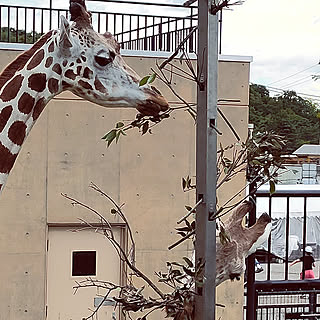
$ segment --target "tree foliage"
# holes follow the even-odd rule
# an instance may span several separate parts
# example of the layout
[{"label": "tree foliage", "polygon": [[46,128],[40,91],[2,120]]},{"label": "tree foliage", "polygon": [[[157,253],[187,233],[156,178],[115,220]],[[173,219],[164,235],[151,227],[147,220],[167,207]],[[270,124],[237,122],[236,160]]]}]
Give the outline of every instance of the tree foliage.
[{"label": "tree foliage", "polygon": [[318,144],[320,136],[320,121],[318,117],[320,110],[316,104],[299,96],[293,91],[286,91],[281,96],[271,97],[266,87],[261,85],[253,84],[250,87],[250,100],[249,104],[250,108],[249,114],[250,122],[254,124],[254,133],[260,132],[271,131],[286,138],[286,145],[283,149],[282,153],[288,155],[304,144]]},{"label": "tree foliage", "polygon": [[2,27],[1,30],[0,37],[0,41],[4,42],[17,43],[23,43],[32,44],[38,40],[39,40],[42,35],[41,33],[35,32],[25,32],[27,31],[21,29],[17,30],[14,28],[9,28],[9,33],[8,31],[8,27]]}]

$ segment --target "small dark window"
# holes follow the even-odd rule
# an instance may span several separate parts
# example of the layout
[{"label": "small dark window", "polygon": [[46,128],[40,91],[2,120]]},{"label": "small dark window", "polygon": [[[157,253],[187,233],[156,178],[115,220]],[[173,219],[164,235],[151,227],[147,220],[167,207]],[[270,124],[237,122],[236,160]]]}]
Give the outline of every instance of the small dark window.
[{"label": "small dark window", "polygon": [[95,276],[96,274],[96,251],[76,251],[72,253],[72,276]]}]

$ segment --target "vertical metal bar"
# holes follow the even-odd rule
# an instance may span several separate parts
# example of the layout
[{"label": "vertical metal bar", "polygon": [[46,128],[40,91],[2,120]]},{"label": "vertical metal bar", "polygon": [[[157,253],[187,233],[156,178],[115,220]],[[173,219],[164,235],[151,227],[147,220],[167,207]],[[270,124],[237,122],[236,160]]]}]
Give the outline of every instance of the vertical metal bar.
[{"label": "vertical metal bar", "polygon": [[98,32],[99,33],[100,33],[100,29],[102,28],[100,28],[101,20],[101,15],[99,11],[98,13],[98,30],[97,28]]},{"label": "vertical metal bar", "polygon": [[25,8],[25,19],[24,34],[24,43],[27,43],[27,8]]},{"label": "vertical metal bar", "polygon": [[[140,18],[141,17],[137,16],[137,39],[141,39],[139,38],[140,30]],[[138,43],[138,47],[135,49],[139,50],[140,49],[139,42]]]},{"label": "vertical metal bar", "polygon": [[302,280],[306,279],[305,278],[305,254],[306,240],[307,222],[307,198],[308,197],[304,196],[304,210],[303,227],[303,253],[302,270]]},{"label": "vertical metal bar", "polygon": [[10,42],[10,7],[8,7],[8,31],[7,38],[7,42]]},{"label": "vertical metal bar", "polygon": [[16,41],[18,44],[19,40],[19,33],[18,26],[19,28],[18,21],[18,7],[16,7]]},{"label": "vertical metal bar", "polygon": [[310,304],[309,311],[310,313],[315,314],[316,312],[316,294],[313,290],[313,292],[309,293],[309,306]]},{"label": "vertical metal bar", "polygon": [[61,10],[58,9],[57,12],[57,24],[59,27],[60,20]]},{"label": "vertical metal bar", "polygon": [[0,41],[2,41],[2,6],[0,6]]},{"label": "vertical metal bar", "polygon": [[124,14],[122,14],[121,17],[122,28],[121,33],[121,42],[125,41],[124,40]]},{"label": "vertical metal bar", "polygon": [[49,30],[53,29],[52,28],[52,0],[50,0],[49,9],[50,7],[49,13],[50,11],[49,18]]},{"label": "vertical metal bar", "polygon": [[[145,16],[145,38],[147,38],[147,16]],[[146,50],[146,49],[145,48],[145,50]]]},{"label": "vertical metal bar", "polygon": [[286,229],[285,248],[285,280],[288,280],[288,270],[289,246],[289,238],[290,230],[289,231],[290,224],[290,220],[289,222],[290,216],[290,198],[291,197],[287,196],[286,216]]},{"label": "vertical metal bar", "polygon": [[163,49],[163,33],[162,29],[163,17],[160,18],[160,23],[158,27],[159,41],[159,50],[162,51]]},{"label": "vertical metal bar", "polygon": [[215,293],[216,271],[216,223],[214,216],[216,209],[216,163],[217,141],[216,132],[214,128],[217,124],[217,84],[218,52],[217,42],[218,26],[218,22],[217,15],[213,15],[209,13],[209,8],[210,0],[198,0],[199,15],[198,28],[199,36],[199,42],[198,63],[201,67],[199,76],[200,82],[197,93],[197,103],[198,109],[196,128],[196,169],[197,191],[197,201],[204,199],[197,209],[196,220],[196,241],[195,245],[196,265],[200,262],[205,263],[204,268],[204,275],[205,279],[203,287],[196,285],[195,312],[197,320],[215,320]]},{"label": "vertical metal bar", "polygon": [[132,31],[131,33],[132,27],[132,16],[130,13],[129,18],[129,49],[131,49],[132,35]]},{"label": "vertical metal bar", "polygon": [[44,32],[43,26],[44,24],[44,11],[42,8],[41,13],[41,36]]},{"label": "vertical metal bar", "polygon": [[[246,271],[247,275],[247,320],[255,320],[257,313],[257,304],[256,299],[257,301],[255,286],[255,254],[252,254],[248,257]],[[255,205],[249,213],[249,218],[248,225],[249,227],[253,226],[256,222],[256,208]],[[256,204],[256,195],[254,191],[256,188],[256,183],[252,182],[249,186],[249,193],[253,199]]]},{"label": "vertical metal bar", "polygon": [[36,33],[35,28],[36,30],[35,25],[35,9],[33,9],[33,24],[32,39],[32,43],[35,43],[35,31]]},{"label": "vertical metal bar", "polygon": [[[268,238],[268,252],[267,269],[267,280],[270,280],[271,276],[271,243],[271,232]],[[270,196],[269,199],[269,216],[272,217],[272,196]]]}]

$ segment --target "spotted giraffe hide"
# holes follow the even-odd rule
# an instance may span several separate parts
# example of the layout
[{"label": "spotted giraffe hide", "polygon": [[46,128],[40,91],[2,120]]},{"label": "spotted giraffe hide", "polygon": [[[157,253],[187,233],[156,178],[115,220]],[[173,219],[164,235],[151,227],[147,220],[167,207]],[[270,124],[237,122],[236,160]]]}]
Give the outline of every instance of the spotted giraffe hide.
[{"label": "spotted giraffe hide", "polygon": [[[218,241],[216,248],[216,286],[229,279],[233,280],[235,279],[239,280],[245,269],[244,262],[245,258],[250,254],[253,253],[251,250],[262,236],[267,236],[265,232],[266,228],[271,222],[270,216],[266,213],[262,214],[254,225],[248,228],[243,226],[243,218],[253,207],[253,203],[246,201],[237,207],[233,212],[225,223],[224,227],[226,232],[230,238],[230,240],[223,244]],[[270,231],[270,227],[266,229]]]}]

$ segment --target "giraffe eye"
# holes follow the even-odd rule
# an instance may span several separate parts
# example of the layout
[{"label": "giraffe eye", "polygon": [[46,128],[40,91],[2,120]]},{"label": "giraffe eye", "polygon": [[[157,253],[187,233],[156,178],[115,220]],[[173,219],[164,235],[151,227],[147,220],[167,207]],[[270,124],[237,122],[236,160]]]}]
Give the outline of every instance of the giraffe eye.
[{"label": "giraffe eye", "polygon": [[113,60],[113,58],[112,57],[108,58],[99,56],[95,56],[95,60],[96,62],[99,66],[104,67],[111,63]]}]

